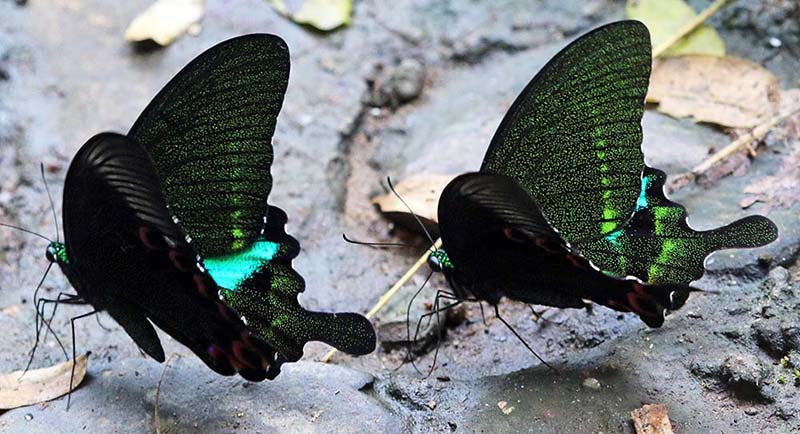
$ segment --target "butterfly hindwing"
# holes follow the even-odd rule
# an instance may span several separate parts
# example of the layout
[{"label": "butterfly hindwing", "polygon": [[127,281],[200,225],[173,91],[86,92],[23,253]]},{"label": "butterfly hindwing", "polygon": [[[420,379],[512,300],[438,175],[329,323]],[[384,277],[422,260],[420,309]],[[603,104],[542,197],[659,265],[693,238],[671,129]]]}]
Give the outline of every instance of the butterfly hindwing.
[{"label": "butterfly hindwing", "polygon": [[467,285],[465,292],[495,305],[503,295],[517,301],[561,307],[583,307],[582,299],[588,299],[617,310],[636,312],[648,325],[656,327],[663,323],[665,310],[677,309],[683,304],[692,288],[684,285],[650,285],[634,279],[627,279],[600,271],[586,259],[572,250],[559,234],[548,225],[537,204],[524,187],[508,176],[478,172],[461,175],[448,184],[439,200],[439,219],[443,242],[454,268],[445,272],[458,293],[460,285]]},{"label": "butterfly hindwing", "polygon": [[668,199],[664,193],[665,173],[646,166],[643,176],[640,195],[636,202],[635,212],[630,221],[622,227],[601,237],[580,242],[576,246],[582,254],[604,270],[620,275],[631,275],[650,283],[689,283],[703,276],[705,258],[714,251],[723,249],[757,247],[774,241],[778,236],[777,227],[764,216],[750,216],[721,227],[705,231],[696,231],[687,224],[687,212],[683,206]]},{"label": "butterfly hindwing", "polygon": [[252,381],[276,376],[279,365],[273,363],[276,354],[267,344],[252,336],[236,314],[219,300],[217,287],[213,279],[197,265],[197,256],[179,226],[174,223],[166,205],[154,166],[146,151],[130,138],[105,132],[89,140],[79,151],[71,163],[65,183],[63,220],[68,261],[62,268],[79,295],[99,310],[107,310],[145,351],[158,360],[164,360],[163,352],[149,320],[193,351],[212,369],[223,375],[238,373]]},{"label": "butterfly hindwing", "polygon": [[481,171],[502,174],[514,178],[532,194],[549,222],[570,242],[611,232],[624,223],[631,215],[639,190],[644,158],[641,150],[642,134],[641,124],[651,67],[651,51],[649,33],[642,23],[635,21],[622,21],[601,27],[576,40],[561,51],[535,76],[518,97],[503,119],[486,153]]},{"label": "butterfly hindwing", "polygon": [[155,164],[170,209],[193,240],[193,244],[202,256],[220,255],[243,249],[253,243],[258,237],[267,208],[266,201],[272,186],[270,170],[273,154],[271,141],[288,82],[289,68],[289,52],[284,40],[274,35],[254,34],[227,40],[201,54],[180,71],[147,106],[128,134],[148,150]]},{"label": "butterfly hindwing", "polygon": [[[260,242],[274,244],[274,252],[271,257],[255,266],[255,270],[238,283],[223,290],[225,301],[246,319],[249,329],[268,342],[288,361],[296,361],[302,356],[304,345],[309,341],[321,341],[349,354],[360,355],[371,353],[375,346],[375,332],[369,321],[361,315],[350,313],[324,313],[305,310],[298,302],[298,297],[305,287],[304,279],[292,268],[292,261],[300,251],[299,243],[284,231],[288,216],[280,209],[271,206],[268,213],[267,224]],[[225,259],[216,258],[206,261],[206,267],[215,274],[215,268],[224,267]]]}]

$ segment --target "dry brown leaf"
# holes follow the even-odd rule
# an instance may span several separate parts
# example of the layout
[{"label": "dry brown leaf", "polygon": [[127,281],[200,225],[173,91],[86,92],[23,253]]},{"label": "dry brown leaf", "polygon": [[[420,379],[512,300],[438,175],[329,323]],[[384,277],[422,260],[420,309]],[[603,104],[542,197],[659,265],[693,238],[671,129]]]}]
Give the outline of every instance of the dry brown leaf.
[{"label": "dry brown leaf", "polygon": [[[416,215],[433,223],[438,222],[437,211],[439,198],[443,189],[455,177],[451,175],[425,175],[406,179],[395,185],[395,189]],[[410,214],[408,210],[394,193],[390,192],[376,197],[371,200],[388,219],[406,225]]]},{"label": "dry brown leaf", "polygon": [[771,72],[750,61],[733,57],[718,57],[699,55],[669,57],[655,62],[651,78],[647,101],[659,104],[658,111],[676,117],[693,117],[696,121],[707,122],[729,127],[748,128],[765,122],[778,113],[780,102],[780,92],[778,80]]},{"label": "dry brown leaf", "polygon": [[136,42],[151,40],[162,46],[168,45],[180,36],[189,31],[194,26],[197,33],[196,25],[202,17],[204,12],[203,0],[158,0],[133,20],[126,30],[125,39],[129,41]]},{"label": "dry brown leaf", "polygon": [[637,434],[673,434],[672,426],[669,420],[667,406],[664,404],[647,404],[640,408],[632,411],[631,414]]},{"label": "dry brown leaf", "polygon": [[[22,370],[0,375],[0,409],[10,409],[52,400],[64,395],[70,392],[70,380],[72,373],[73,361],[67,361],[50,367],[31,370],[24,374]],[[76,360],[73,384],[73,391],[81,384],[85,376],[88,360],[87,355],[81,355]]]}]

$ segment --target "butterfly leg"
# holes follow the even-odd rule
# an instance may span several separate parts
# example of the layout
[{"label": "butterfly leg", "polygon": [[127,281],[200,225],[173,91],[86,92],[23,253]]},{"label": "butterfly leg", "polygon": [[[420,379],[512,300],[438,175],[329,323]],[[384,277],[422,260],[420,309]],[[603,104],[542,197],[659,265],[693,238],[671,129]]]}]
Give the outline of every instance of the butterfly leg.
[{"label": "butterfly leg", "polygon": [[[442,339],[442,335],[444,331],[439,314],[463,303],[463,300],[459,299],[449,292],[441,290],[438,290],[434,299],[433,310],[421,316],[417,323],[414,339],[415,342],[419,333],[422,322],[426,317],[430,319],[435,314],[437,323],[436,322],[437,343],[430,369],[426,376],[427,377],[431,375],[436,366],[436,362],[438,358],[438,354]],[[440,299],[455,300],[455,302],[447,304],[446,306],[440,308]]]},{"label": "butterfly leg", "polygon": [[105,326],[101,321],[100,319],[100,315],[99,314],[95,316],[97,323],[100,327],[102,329],[107,332],[111,332],[114,330],[110,328]]},{"label": "butterfly leg", "polygon": [[416,371],[422,376],[422,372],[417,367],[413,359],[412,352],[413,343],[416,342],[416,333],[413,341],[411,340],[410,325],[410,314],[412,305],[414,300],[422,291],[433,274],[433,270],[431,270],[426,277],[423,283],[411,298],[407,306],[406,319],[407,339],[408,345],[406,349],[406,355],[403,363],[410,362]]},{"label": "butterfly leg", "polygon": [[534,322],[540,322],[547,323],[551,321],[546,318],[544,318],[543,314],[549,310],[547,307],[543,308],[541,312],[537,312],[534,308],[532,304],[527,304],[530,310],[534,320]]},{"label": "butterfly leg", "polygon": [[[50,299],[45,301],[45,303],[54,303],[54,307],[49,319],[47,322],[48,326],[43,339],[47,338],[48,333],[52,332],[55,337],[55,334],[50,326],[56,314],[57,308],[61,303],[68,304],[86,304],[84,300],[79,296],[75,294],[60,292],[55,300]],[[44,314],[44,305],[41,313]]]},{"label": "butterfly leg", "polygon": [[74,385],[74,378],[76,363],[76,350],[75,327],[75,321],[96,314],[100,311],[92,310],[92,311],[79,315],[70,319],[71,325],[72,353],[72,367],[71,372],[69,389],[67,403],[67,410],[69,410],[71,399],[71,395]]},{"label": "butterfly leg", "polygon": [[[65,347],[57,335],[52,329],[51,324],[57,308],[58,304],[74,298],[80,298],[73,294],[61,292],[56,299],[52,299],[42,298],[37,300],[36,315],[36,332],[34,345],[31,350],[28,362],[23,372],[27,372],[29,369],[35,356],[39,343],[46,340],[48,333],[52,333],[56,341],[64,354],[65,360],[70,360]],[[45,319],[45,313],[46,305],[52,302],[55,306],[49,320]],[[41,335],[41,329],[47,327],[44,336]]]},{"label": "butterfly leg", "polygon": [[517,338],[534,356],[546,366],[557,373],[559,371],[549,364],[540,356],[533,349],[504,318],[500,315],[499,308],[496,304],[494,307],[496,316]]}]

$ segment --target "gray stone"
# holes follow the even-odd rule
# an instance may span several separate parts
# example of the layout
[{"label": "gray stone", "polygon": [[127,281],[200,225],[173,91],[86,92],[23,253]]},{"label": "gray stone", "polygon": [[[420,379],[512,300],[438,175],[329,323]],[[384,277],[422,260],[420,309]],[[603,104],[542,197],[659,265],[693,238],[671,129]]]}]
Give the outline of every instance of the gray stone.
[{"label": "gray stone", "polygon": [[765,382],[768,376],[768,371],[761,361],[755,357],[750,355],[731,355],[724,362],[719,373],[719,378],[726,387],[738,398],[747,401],[765,401],[770,402],[774,401],[774,397]]}]

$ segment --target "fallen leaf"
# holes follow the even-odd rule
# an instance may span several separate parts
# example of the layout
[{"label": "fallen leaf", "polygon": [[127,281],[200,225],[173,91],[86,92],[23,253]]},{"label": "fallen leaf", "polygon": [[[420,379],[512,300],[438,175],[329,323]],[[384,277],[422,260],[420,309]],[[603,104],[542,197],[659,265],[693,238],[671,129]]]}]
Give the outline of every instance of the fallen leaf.
[{"label": "fallen leaf", "polygon": [[669,420],[667,406],[664,404],[647,404],[640,408],[632,411],[631,414],[636,432],[638,434],[673,434],[672,426]]},{"label": "fallen leaf", "polygon": [[693,55],[661,59],[656,61],[652,72],[647,101],[659,104],[657,110],[674,117],[693,117],[696,121],[707,122],[729,127],[750,128],[767,121],[778,112],[780,103],[780,92],[778,80],[773,74],[759,65],[741,58]]},{"label": "fallen leaf", "polygon": [[418,231],[419,227],[412,218],[408,208],[421,218],[426,226],[434,224],[438,222],[437,212],[438,208],[438,201],[444,187],[455,177],[451,175],[425,175],[406,179],[394,186],[398,195],[408,204],[407,208],[393,192],[374,197],[371,202],[379,207],[380,211],[390,220],[414,231]]},{"label": "fallen leaf", "polygon": [[352,5],[352,0],[271,0],[274,9],[298,24],[308,25],[322,31],[330,31],[351,23]]},{"label": "fallen leaf", "polygon": [[[0,409],[10,409],[34,404],[52,400],[70,392],[70,380],[72,373],[73,361],[66,361],[50,367],[30,370],[23,374],[24,370],[0,375]],[[81,384],[85,376],[88,360],[87,355],[81,355],[76,360],[73,384],[73,391]]]},{"label": "fallen leaf", "polygon": [[515,408],[514,406],[509,406],[507,402],[505,401],[498,401],[497,405],[505,415],[509,415]]},{"label": "fallen leaf", "polygon": [[[627,17],[641,21],[649,28],[652,44],[655,48],[668,40],[685,25],[696,17],[697,13],[687,4],[682,0],[628,0],[626,7]],[[702,25],[673,45],[662,54],[666,56],[672,56],[688,54],[702,54],[716,56],[725,56],[725,44],[716,31],[708,25]]]},{"label": "fallen leaf", "polygon": [[151,40],[162,46],[168,45],[185,33],[199,22],[204,13],[203,0],[158,0],[136,17],[127,28],[125,34],[125,40],[136,42]]}]

